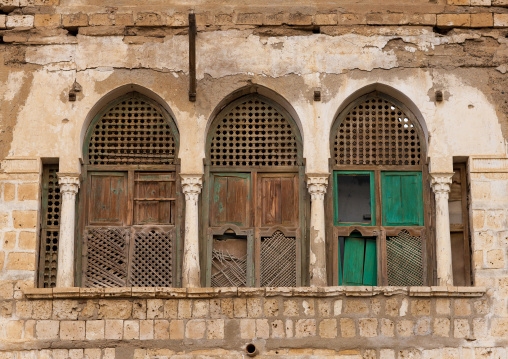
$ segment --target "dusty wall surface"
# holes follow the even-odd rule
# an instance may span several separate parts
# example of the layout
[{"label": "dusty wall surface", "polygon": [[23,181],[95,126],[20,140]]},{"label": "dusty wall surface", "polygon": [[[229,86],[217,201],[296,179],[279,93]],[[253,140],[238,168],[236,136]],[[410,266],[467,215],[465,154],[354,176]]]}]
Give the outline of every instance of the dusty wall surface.
[{"label": "dusty wall surface", "polygon": [[[154,358],[243,357],[245,343],[255,342],[262,356],[361,358],[508,358],[508,159],[508,4],[507,0],[349,1],[336,6],[326,1],[264,1],[240,7],[232,1],[178,1],[168,6],[166,0],[122,1],[106,8],[100,0],[0,0],[0,239],[0,358]],[[202,173],[207,132],[214,115],[241,89],[255,90],[281,103],[293,116],[301,131],[307,173],[329,173],[330,129],[339,112],[357,97],[373,90],[383,91],[407,105],[420,121],[425,133],[431,171],[450,171],[454,157],[468,157],[474,285],[490,288],[486,292],[455,288],[372,290],[321,289],[321,293],[307,289],[200,292],[139,292],[34,291],[40,223],[40,174],[42,161],[59,158],[60,172],[80,172],[84,136],[91,119],[111,100],[134,89],[160,102],[172,115],[179,129],[181,173]],[[188,101],[188,12],[197,13],[197,102]],[[74,103],[68,97],[75,80],[83,87]],[[314,89],[321,89],[321,101],[313,101]],[[442,90],[445,100],[437,102],[434,94]]]}]

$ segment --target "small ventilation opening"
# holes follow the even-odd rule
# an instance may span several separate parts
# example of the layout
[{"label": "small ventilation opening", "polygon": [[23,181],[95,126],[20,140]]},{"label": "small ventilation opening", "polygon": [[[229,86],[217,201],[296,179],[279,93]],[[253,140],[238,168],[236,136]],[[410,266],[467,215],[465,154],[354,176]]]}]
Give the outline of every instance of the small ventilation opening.
[{"label": "small ventilation opening", "polygon": [[434,26],[433,28],[433,32],[442,35],[448,35],[448,33],[453,29],[451,28],[445,28]]},{"label": "small ventilation opening", "polygon": [[74,36],[74,37],[78,35],[78,32],[79,28],[77,27],[67,27],[65,28],[68,32],[68,36]]},{"label": "small ventilation opening", "polygon": [[322,33],[320,31],[320,27],[318,26],[314,26],[312,30],[312,31],[314,34],[318,34]]}]

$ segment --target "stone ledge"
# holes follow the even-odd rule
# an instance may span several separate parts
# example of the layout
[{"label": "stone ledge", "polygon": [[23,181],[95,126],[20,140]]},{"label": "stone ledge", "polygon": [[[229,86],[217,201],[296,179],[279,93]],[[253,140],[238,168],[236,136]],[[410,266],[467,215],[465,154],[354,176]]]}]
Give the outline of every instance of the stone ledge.
[{"label": "stone ledge", "polygon": [[331,287],[298,287],[238,288],[234,287],[220,288],[133,288],[129,287],[113,288],[29,288],[24,291],[24,295],[29,299],[86,299],[111,298],[205,298],[282,296],[287,297],[335,297],[339,296],[362,297],[381,295],[387,296],[400,295],[406,295],[412,297],[482,297],[486,292],[486,287],[445,287],[435,286],[427,287],[363,286],[335,286]]}]

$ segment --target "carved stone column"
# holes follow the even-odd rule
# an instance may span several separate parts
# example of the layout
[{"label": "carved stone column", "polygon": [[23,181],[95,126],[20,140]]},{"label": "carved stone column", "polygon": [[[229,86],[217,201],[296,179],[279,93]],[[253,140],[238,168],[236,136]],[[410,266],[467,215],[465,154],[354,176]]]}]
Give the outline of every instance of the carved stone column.
[{"label": "carved stone column", "polygon": [[58,262],[56,284],[57,287],[74,287],[74,272],[75,258],[74,254],[75,236],[75,213],[76,197],[79,187],[79,174],[67,174],[59,173],[58,178],[59,182],[61,199],[60,222],[60,229],[58,249]]},{"label": "carved stone column", "polygon": [[436,209],[436,252],[438,285],[443,286],[453,286],[452,258],[448,201],[453,173],[431,173],[432,183],[432,188],[435,195]]},{"label": "carved stone column", "polygon": [[325,225],[325,214],[324,197],[327,189],[328,181],[328,174],[307,175],[307,187],[311,197],[310,241],[310,286],[327,286],[326,265]]},{"label": "carved stone column", "polygon": [[185,206],[185,224],[184,247],[183,261],[182,280],[182,287],[186,288],[191,287],[200,287],[200,273],[199,250],[199,232],[198,209],[198,200],[202,185],[202,175],[196,174],[181,174],[182,184],[182,190],[185,196],[186,205]]}]

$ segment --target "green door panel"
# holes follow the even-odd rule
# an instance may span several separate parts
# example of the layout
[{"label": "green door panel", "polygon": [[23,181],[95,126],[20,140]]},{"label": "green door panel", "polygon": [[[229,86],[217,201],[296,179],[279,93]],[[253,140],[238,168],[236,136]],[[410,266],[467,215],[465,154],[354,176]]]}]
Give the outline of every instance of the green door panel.
[{"label": "green door panel", "polygon": [[365,242],[365,255],[363,275],[363,285],[369,286],[373,286],[377,285],[377,265],[376,244],[376,240],[366,239]]},{"label": "green door panel", "polygon": [[344,240],[344,256],[341,258],[340,248],[339,244],[339,285],[358,286],[364,285],[369,286],[377,285],[377,265],[376,242],[375,240],[369,238],[359,237],[346,237]]},{"label": "green door panel", "polygon": [[422,178],[422,172],[382,172],[381,177],[381,182],[383,221],[383,225],[388,226],[423,226],[424,222],[423,217]]}]

